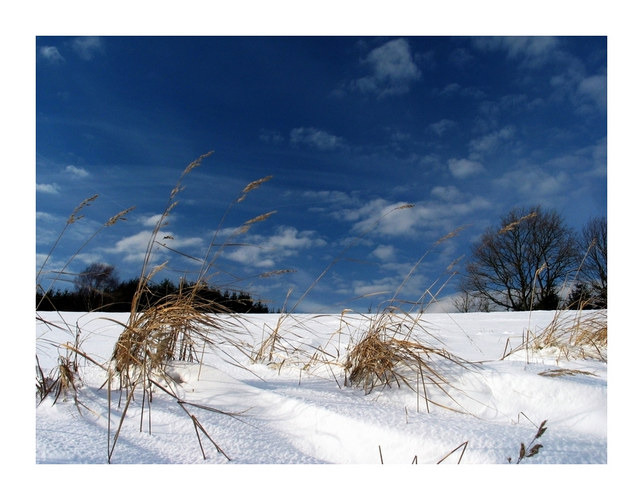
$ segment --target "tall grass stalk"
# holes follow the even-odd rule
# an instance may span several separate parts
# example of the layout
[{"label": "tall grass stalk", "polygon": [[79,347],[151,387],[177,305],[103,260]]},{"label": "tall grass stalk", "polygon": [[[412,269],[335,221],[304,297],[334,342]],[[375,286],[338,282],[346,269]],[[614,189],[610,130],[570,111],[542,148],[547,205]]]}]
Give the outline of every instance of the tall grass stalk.
[{"label": "tall grass stalk", "polygon": [[118,213],[111,217],[88,238],[83,243],[71,256],[66,262],[61,269],[55,272],[55,276],[50,282],[49,286],[46,290],[42,285],[41,281],[44,268],[55,248],[61,239],[63,234],[68,228],[72,224],[84,217],[78,214],[82,209],[90,205],[99,195],[94,195],[81,203],[72,213],[56,241],[43,262],[40,269],[37,274],[37,287],[44,294],[37,306],[40,306],[47,295],[52,289],[55,284],[65,272],[67,268],[71,263],[90,242],[94,239],[106,228],[114,225],[120,220],[126,220],[126,215],[136,208],[133,206]]},{"label": "tall grass stalk", "polygon": [[[221,245],[215,244],[225,220],[233,206],[245,200],[248,194],[270,179],[265,177],[247,185],[223,215],[208,247],[204,258],[192,258],[201,263],[196,282],[189,286],[182,280],[177,292],[155,301],[142,302],[143,297],[149,297],[149,283],[154,276],[166,267],[167,261],[152,267],[154,250],[159,246],[174,251],[169,245],[159,240],[160,231],[166,226],[170,214],[178,204],[177,196],[183,189],[183,179],[213,153],[209,152],[201,156],[187,166],[170,194],[166,207],[153,228],[146,250],[127,323],[121,324],[123,330],[116,343],[112,356],[113,375],[119,377],[121,395],[123,390],[129,394],[114,437],[110,442],[108,457],[110,461],[133,394],[140,388],[143,392],[141,407],[141,428],[147,399],[148,425],[151,433],[151,412],[152,388],[159,388],[174,398],[192,421],[203,457],[206,458],[201,436],[207,437],[215,446],[220,453],[224,452],[214,441],[198,419],[185,408],[188,402],[180,400],[170,388],[174,382],[166,370],[173,361],[198,362],[200,375],[206,349],[221,344],[232,347],[245,356],[250,357],[250,353],[240,338],[242,322],[223,306],[205,298],[200,292],[208,287],[208,274],[223,250],[232,244],[231,239],[245,233],[255,224],[263,221],[273,215],[274,211],[265,213],[248,220],[241,226]],[[232,363],[240,366],[235,360],[231,359]],[[223,413],[213,408],[206,409]]]}]

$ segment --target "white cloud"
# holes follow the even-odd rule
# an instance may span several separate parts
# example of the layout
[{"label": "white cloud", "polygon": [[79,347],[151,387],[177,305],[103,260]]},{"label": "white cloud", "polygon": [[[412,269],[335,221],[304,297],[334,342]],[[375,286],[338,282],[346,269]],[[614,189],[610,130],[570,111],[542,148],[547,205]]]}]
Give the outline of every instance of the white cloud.
[{"label": "white cloud", "polygon": [[554,57],[559,56],[559,42],[556,37],[544,36],[501,36],[497,37],[478,37],[473,39],[473,46],[479,50],[492,51],[504,51],[509,59],[518,60],[522,65],[532,67],[537,67],[541,66]]},{"label": "white cloud", "polygon": [[439,199],[443,201],[450,201],[452,202],[461,197],[461,192],[454,186],[435,186],[431,191],[431,196]]},{"label": "white cloud", "polygon": [[553,171],[565,171],[579,180],[587,176],[592,177],[605,177],[607,174],[607,138],[603,137],[594,144],[554,157],[547,161],[544,166]]},{"label": "white cloud", "polygon": [[99,37],[78,37],[73,40],[72,45],[73,50],[77,53],[78,56],[87,61],[92,60],[97,53],[102,53],[104,49],[102,39]]},{"label": "white cloud", "polygon": [[432,132],[441,137],[446,131],[452,128],[456,125],[455,121],[448,119],[443,119],[439,121],[431,124],[429,127]]},{"label": "white cloud", "polygon": [[[123,258],[124,262],[134,262],[138,263],[143,262],[147,252],[149,243],[152,236],[152,231],[148,230],[143,230],[133,235],[120,239],[111,249],[107,250],[110,253],[116,253],[125,254]],[[199,247],[203,245],[203,239],[199,237],[182,237],[175,235],[170,232],[164,232],[163,235],[169,237],[166,239],[158,239],[160,243],[164,244],[173,249],[180,250]],[[164,259],[169,257],[166,250],[159,246],[155,246],[153,250],[153,261],[158,261],[162,251]],[[195,259],[201,257],[200,255],[194,255]]]},{"label": "white cloud", "polygon": [[389,95],[398,95],[408,92],[411,84],[421,79],[421,72],[413,60],[410,47],[406,39],[400,38],[386,43],[370,52],[363,62],[370,67],[370,73],[366,76],[356,80],[352,84],[355,89],[367,93],[373,93],[381,97]]},{"label": "white cloud", "polygon": [[297,256],[301,251],[315,247],[323,246],[327,243],[311,231],[300,231],[296,228],[281,226],[272,236],[252,236],[247,239],[245,246],[240,246],[231,251],[224,252],[223,256],[229,259],[242,264],[262,268],[268,268],[276,266],[278,261]]},{"label": "white cloud", "polygon": [[162,214],[157,214],[153,215],[144,217],[139,217],[139,221],[146,227],[155,227],[157,223],[158,223],[162,216]]},{"label": "white cloud", "polygon": [[595,75],[582,79],[578,86],[578,91],[580,95],[585,97],[594,102],[600,110],[606,110],[607,106],[607,79],[606,75]]},{"label": "white cloud", "polygon": [[352,283],[352,294],[357,297],[364,297],[375,294],[383,294],[383,299],[391,295],[399,286],[401,282],[401,279],[397,277],[387,277],[369,281],[361,280],[357,280]]},{"label": "white cloud", "polygon": [[136,234],[120,239],[112,248],[106,251],[113,253],[121,253],[126,255],[122,258],[126,262],[143,262],[148,246],[152,234],[151,231],[145,230]]},{"label": "white cloud", "polygon": [[471,160],[467,159],[449,159],[448,162],[448,167],[451,172],[455,177],[460,179],[468,177],[484,172],[484,168],[482,164],[476,161]]},{"label": "white cloud", "polygon": [[440,95],[445,95],[454,94],[458,92],[462,87],[460,84],[454,82],[446,85],[439,92]]},{"label": "white cloud", "polygon": [[41,58],[51,63],[56,64],[64,62],[64,59],[58,50],[56,46],[44,46],[39,49],[39,54]]},{"label": "white cloud", "polygon": [[313,191],[309,190],[300,194],[302,196],[314,202],[322,202],[328,205],[343,205],[354,204],[356,199],[357,193],[348,193],[343,191],[333,190],[332,191],[326,190]]},{"label": "white cloud", "polygon": [[552,173],[538,166],[525,165],[507,173],[495,182],[505,189],[518,192],[523,196],[525,200],[541,201],[545,198],[560,194],[568,188],[570,179],[568,173],[563,170]]},{"label": "white cloud", "polygon": [[373,232],[380,235],[391,236],[402,236],[413,237],[418,229],[423,223],[426,213],[424,207],[412,206],[403,202],[393,203],[380,198],[371,201],[356,209],[349,209],[338,212],[338,216],[349,222],[354,222],[353,227],[354,231],[367,234]]},{"label": "white cloud", "polygon": [[229,259],[242,264],[260,268],[272,268],[276,266],[276,262],[274,256],[266,255],[266,252],[262,248],[255,246],[248,246],[244,247],[240,247],[224,255]]},{"label": "white cloud", "polygon": [[379,245],[372,253],[374,256],[383,261],[387,261],[392,259],[395,254],[395,248],[391,245]]},{"label": "white cloud", "polygon": [[71,174],[73,177],[80,178],[88,177],[90,174],[86,170],[82,168],[76,167],[73,165],[69,165],[65,168],[65,172]]},{"label": "white cloud", "polygon": [[290,140],[292,145],[305,145],[319,150],[328,151],[337,149],[343,147],[344,143],[343,139],[322,130],[310,127],[301,127],[292,130],[290,133]]},{"label": "white cloud", "polygon": [[352,223],[352,232],[369,237],[373,236],[414,238],[440,237],[467,222],[462,220],[476,213],[490,208],[492,204],[488,200],[480,196],[469,196],[463,201],[457,201],[463,198],[456,187],[435,187],[431,194],[438,199],[417,203],[412,206],[403,202],[393,203],[387,200],[380,198],[362,204],[357,208],[338,209],[333,213],[334,217],[343,222]]},{"label": "white cloud", "polygon": [[36,191],[40,193],[51,194],[58,194],[59,192],[59,186],[56,184],[49,184],[37,183],[36,186]]},{"label": "white cloud", "polygon": [[476,153],[486,153],[494,150],[502,143],[512,138],[515,132],[515,128],[511,126],[507,126],[503,128],[490,133],[478,138],[471,140],[469,146],[471,150]]}]

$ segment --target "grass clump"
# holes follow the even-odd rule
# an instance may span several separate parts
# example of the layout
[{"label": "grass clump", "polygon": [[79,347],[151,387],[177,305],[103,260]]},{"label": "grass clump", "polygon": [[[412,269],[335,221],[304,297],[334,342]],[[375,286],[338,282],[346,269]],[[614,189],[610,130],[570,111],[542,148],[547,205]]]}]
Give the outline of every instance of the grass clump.
[{"label": "grass clump", "polygon": [[[406,386],[417,393],[419,411],[419,401],[423,398],[428,413],[430,403],[440,407],[458,411],[460,406],[449,392],[454,386],[447,376],[448,370],[453,367],[467,368],[467,363],[444,349],[428,345],[418,339],[418,332],[430,335],[422,325],[420,319],[398,309],[390,308],[373,316],[368,327],[357,344],[350,348],[344,365],[346,386],[361,387],[367,395],[377,388]],[[438,394],[447,398],[453,405],[448,406],[438,401],[432,394],[436,388]]]},{"label": "grass clump", "polygon": [[[154,276],[166,267],[167,262],[151,267],[152,257],[157,246],[173,251],[160,237],[161,229],[166,226],[169,215],[178,203],[176,196],[183,190],[182,179],[213,153],[209,152],[201,156],[186,167],[170,194],[166,207],[154,228],[147,247],[136,291],[132,300],[130,317],[116,344],[112,358],[115,370],[121,377],[121,385],[136,385],[138,375],[145,373],[163,374],[168,362],[173,360],[197,361],[199,347],[202,353],[207,346],[212,346],[217,335],[222,334],[224,338],[217,338],[216,342],[228,341],[239,348],[242,344],[230,336],[223,335],[230,325],[215,315],[231,311],[214,301],[203,298],[199,291],[206,287],[211,270],[220,254],[230,243],[217,244],[216,239],[219,234],[226,216],[234,204],[242,202],[249,193],[270,179],[266,177],[250,183],[242,191],[236,201],[229,206],[212,238],[204,258],[192,258],[201,263],[196,282],[188,287],[182,282],[178,292],[151,303],[144,303],[144,297],[150,297],[149,284]],[[233,233],[233,237],[247,232],[252,225],[267,219],[274,211],[249,220]]]},{"label": "grass clump", "polygon": [[64,399],[71,396],[78,405],[78,387],[79,379],[77,367],[68,357],[59,356],[57,366],[46,376],[36,355],[36,392],[39,399],[38,404],[42,403],[49,395],[53,395],[53,403],[54,405],[62,395]]},{"label": "grass clump", "polygon": [[[226,217],[234,204],[242,202],[248,195],[272,177],[265,177],[247,185],[224,214],[203,259],[186,256],[201,263],[196,282],[188,287],[182,282],[177,293],[149,303],[151,279],[165,267],[167,262],[152,267],[154,250],[158,247],[174,251],[160,236],[162,228],[166,226],[169,215],[178,203],[176,198],[183,188],[183,178],[210,156],[212,151],[198,158],[186,167],[170,195],[165,209],[154,228],[147,247],[136,291],[132,300],[130,316],[117,341],[112,355],[108,380],[109,399],[111,404],[111,383],[113,377],[118,377],[120,391],[127,394],[125,405],[113,440],[109,437],[108,461],[110,461],[124,420],[135,392],[142,389],[141,431],[145,401],[151,403],[153,391],[158,389],[174,398],[192,421],[204,459],[206,458],[200,435],[207,437],[226,458],[230,459],[214,441],[200,422],[187,408],[191,403],[180,399],[173,388],[176,382],[167,371],[172,361],[202,362],[206,349],[221,345],[236,348],[247,356],[246,347],[239,337],[241,320],[220,304],[206,298],[199,291],[206,287],[216,260],[224,249],[232,244],[228,239],[222,244],[215,243]],[[274,211],[250,219],[231,234],[231,238],[245,233],[255,224],[263,221],[275,213]],[[234,415],[210,407],[198,406],[203,409],[229,415]]]},{"label": "grass clump", "polygon": [[549,349],[556,350],[567,359],[596,359],[607,362],[607,310],[589,311],[580,310],[575,312],[569,311],[557,311],[552,321],[538,335],[533,335],[527,346],[531,351],[537,351]]},{"label": "grass clump", "polygon": [[116,344],[112,357],[116,372],[120,374],[122,385],[136,385],[137,377],[145,373],[164,373],[169,361],[199,361],[200,347],[213,345],[212,334],[223,329],[223,322],[214,313],[226,312],[223,308],[217,304],[200,299],[195,291],[197,287],[188,288],[180,287],[178,292],[163,299],[145,308],[139,313],[131,316]]}]

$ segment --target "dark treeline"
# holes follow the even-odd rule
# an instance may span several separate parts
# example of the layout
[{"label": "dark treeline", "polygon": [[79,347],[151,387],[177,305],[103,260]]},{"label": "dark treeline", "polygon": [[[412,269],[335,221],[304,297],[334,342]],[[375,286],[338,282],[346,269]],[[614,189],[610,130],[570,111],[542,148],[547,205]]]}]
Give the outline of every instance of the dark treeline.
[{"label": "dark treeline", "polygon": [[[89,289],[85,287],[76,287],[76,290],[59,290],[36,294],[36,306],[38,311],[91,311],[114,312],[130,312],[132,301],[138,286],[138,280],[134,279],[118,283],[105,289]],[[165,280],[157,284],[150,283],[139,301],[140,308],[161,301],[165,298],[181,292],[182,294],[195,293],[197,297],[195,303],[212,305],[211,311],[227,311],[237,313],[270,313],[268,307],[260,302],[254,300],[247,292],[225,291],[201,285],[196,288],[194,284],[182,284],[181,289],[169,280]]]}]

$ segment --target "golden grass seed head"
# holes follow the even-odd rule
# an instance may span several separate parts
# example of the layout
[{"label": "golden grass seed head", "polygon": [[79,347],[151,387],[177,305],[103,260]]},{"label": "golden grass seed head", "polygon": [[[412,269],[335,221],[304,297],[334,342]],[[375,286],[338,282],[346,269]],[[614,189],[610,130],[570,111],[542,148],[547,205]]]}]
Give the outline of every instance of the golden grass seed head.
[{"label": "golden grass seed head", "polygon": [[134,210],[136,208],[133,206],[120,212],[115,215],[108,220],[105,224],[105,226],[111,226],[115,224],[118,220],[126,220],[125,215]]},{"label": "golden grass seed head", "polygon": [[248,193],[255,189],[256,189],[264,183],[270,180],[274,176],[270,175],[263,178],[254,181],[248,184],[242,191],[242,195],[237,199],[237,203],[242,202],[246,197]]}]

